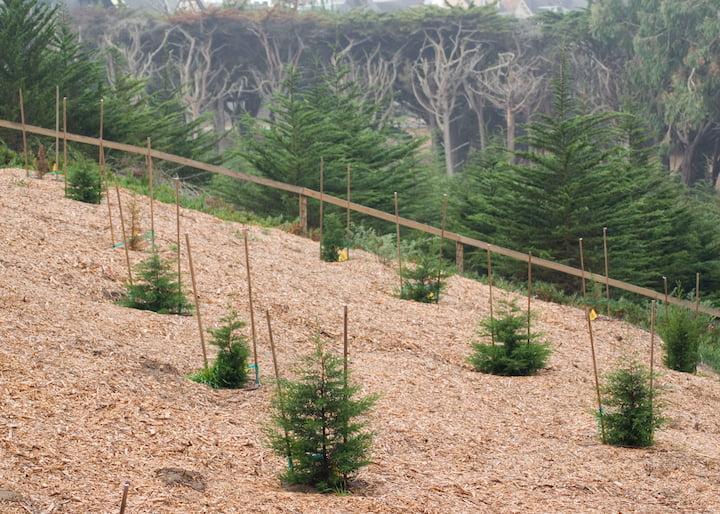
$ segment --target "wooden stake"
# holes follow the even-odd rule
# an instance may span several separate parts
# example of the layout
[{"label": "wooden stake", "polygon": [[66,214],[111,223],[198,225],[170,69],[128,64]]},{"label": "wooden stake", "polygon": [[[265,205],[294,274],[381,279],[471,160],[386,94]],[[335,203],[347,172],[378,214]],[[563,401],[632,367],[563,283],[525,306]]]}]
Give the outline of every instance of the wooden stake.
[{"label": "wooden stake", "polygon": [[696,293],[695,308],[695,312],[696,316],[699,312],[700,300],[700,272],[696,273],[696,289],[695,287]]},{"label": "wooden stake", "polygon": [[[248,238],[248,230],[244,229],[244,242],[247,276],[248,292],[250,315],[254,362],[255,370],[255,382],[256,386],[260,386],[259,376],[259,372],[257,352],[256,333],[253,302],[251,277],[251,273]],[[269,324],[269,312],[268,310],[268,326]]]},{"label": "wooden stake", "polygon": [[528,345],[531,341],[531,307],[532,285],[532,253],[528,253],[528,282],[527,305],[527,335]]},{"label": "wooden stake", "polygon": [[458,241],[456,241],[456,256],[455,258],[456,262],[456,266],[458,273],[463,273],[464,269],[464,245]]},{"label": "wooden stake", "polygon": [[[60,86],[56,85],[56,120],[55,129],[56,133],[55,140],[55,167],[59,169],[59,136],[60,114],[60,104],[59,87]],[[55,175],[56,179],[57,181],[57,175]]]},{"label": "wooden stake", "polygon": [[581,265],[581,280],[583,300],[584,302],[586,299],[586,285],[585,280],[584,261],[583,242],[583,238],[579,238],[580,261]]},{"label": "wooden stake", "polygon": [[63,166],[64,186],[65,196],[67,196],[67,158],[68,154],[67,149],[67,97],[63,97]]},{"label": "wooden stake", "polygon": [[668,311],[668,290],[667,277],[663,275],[664,289],[664,303],[665,315],[667,319]]},{"label": "wooden stake", "polygon": [[126,481],[123,486],[123,491],[120,509],[120,514],[124,514],[126,509],[129,486],[130,485],[128,481]]},{"label": "wooden stake", "polygon": [[347,219],[346,224],[347,254],[348,261],[350,257],[349,250],[350,243],[349,242],[351,230],[351,211],[350,207],[351,197],[351,168],[349,164],[347,167],[347,214],[346,212]]},{"label": "wooden stake", "polygon": [[105,183],[105,189],[108,211],[108,216],[110,228],[111,240],[111,247],[114,247],[115,243],[115,239],[111,207],[111,200],[109,192],[109,181],[105,171],[105,160],[103,139],[104,119],[104,99],[100,98],[100,116],[99,139],[99,164],[101,179],[100,177],[101,183]]},{"label": "wooden stake", "polygon": [[[445,237],[446,219],[447,211],[448,195],[443,193],[443,200],[441,212],[441,230],[439,252],[439,259],[442,263],[443,255],[443,246]],[[436,296],[435,303],[439,305],[441,273],[441,269],[438,268],[436,288],[437,291]]]},{"label": "wooden stake", "polygon": [[308,204],[307,197],[303,195],[299,195],[299,216],[302,233],[304,235],[308,235],[308,212],[307,214]]},{"label": "wooden stake", "polygon": [[25,116],[23,96],[22,89],[19,89],[19,99],[21,116],[22,134],[23,143],[24,163],[26,173],[26,177],[29,177],[29,163],[27,143],[27,138],[25,126]]},{"label": "wooden stake", "polygon": [[[278,394],[280,401],[281,411],[280,413],[283,419],[286,420],[286,414],[283,407],[284,403],[283,394],[276,354],[272,331],[270,314],[269,310],[266,310],[266,317],[273,364]],[[289,435],[287,430],[283,428],[286,441],[287,449],[288,469],[293,470],[292,454],[291,453]]]},{"label": "wooden stake", "polygon": [[608,255],[607,232],[607,227],[603,227],[603,240],[604,254],[605,276],[605,284],[607,304],[607,314],[609,318],[611,311],[610,308],[610,301],[609,278],[609,262]]},{"label": "wooden stake", "polygon": [[[177,257],[177,270],[178,292],[178,298],[182,297],[181,261],[180,225],[180,180],[178,176],[174,177],[175,187],[176,215],[176,235]],[[179,302],[178,307],[178,314],[181,314],[182,306]]]},{"label": "wooden stake", "polygon": [[399,210],[398,193],[394,191],[394,206],[395,210],[396,232],[396,243],[397,251],[398,267],[398,271],[400,283],[400,295],[402,296],[403,285],[401,252],[400,237]]},{"label": "wooden stake", "polygon": [[343,358],[344,380],[344,384],[346,390],[348,386],[348,309],[347,305],[344,305],[343,312]]},{"label": "wooden stake", "polygon": [[154,214],[154,185],[153,162],[151,152],[151,138],[147,137],[147,155],[146,160],[149,192],[150,212],[151,234],[151,245],[153,249],[155,246],[155,237]]},{"label": "wooden stake", "polygon": [[321,157],[320,164],[320,197],[319,220],[319,233],[320,241],[319,248],[320,258],[322,261],[322,247],[323,235],[324,213],[324,159],[325,158]]},{"label": "wooden stake", "polygon": [[191,251],[189,235],[186,232],[185,236],[186,244],[186,249],[188,257],[195,307],[202,352],[204,367],[207,371],[208,367],[208,362],[205,343],[204,332],[202,322],[200,305],[196,283],[194,268]]},{"label": "wooden stake", "polygon": [[125,228],[124,221],[121,199],[119,189],[119,187],[116,182],[115,187],[118,203],[123,241],[123,245],[125,254],[128,273],[128,280],[130,285],[133,285],[132,273],[132,269],[129,254],[128,245]]},{"label": "wooden stake", "polygon": [[606,441],[605,428],[603,415],[600,389],[598,376],[593,334],[589,308],[586,304],[585,309],[585,315],[587,322],[590,342],[594,377],[597,395],[598,409],[601,427],[602,441],[604,444]]},{"label": "wooden stake", "polygon": [[655,331],[656,309],[656,300],[652,300],[651,305],[651,318],[650,329],[651,337],[650,360],[650,390],[651,402],[654,395],[653,385],[654,361],[654,353]]},{"label": "wooden stake", "polygon": [[[491,250],[489,245],[487,248],[487,270],[488,274],[489,296],[489,303],[491,326],[494,321],[493,306],[493,282],[492,259],[492,255]],[[494,329],[491,329],[491,340],[493,347],[495,344],[495,340]]]}]

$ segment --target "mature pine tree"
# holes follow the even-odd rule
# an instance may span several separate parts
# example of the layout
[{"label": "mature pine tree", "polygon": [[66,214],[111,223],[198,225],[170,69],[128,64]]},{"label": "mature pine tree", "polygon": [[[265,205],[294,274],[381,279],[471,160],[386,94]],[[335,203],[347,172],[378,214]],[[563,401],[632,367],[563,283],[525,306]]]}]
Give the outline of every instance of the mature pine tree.
[{"label": "mature pine tree", "polygon": [[324,492],[347,488],[349,479],[361,468],[369,463],[368,455],[372,439],[371,433],[365,430],[365,423],[358,419],[369,411],[376,400],[375,396],[356,397],[360,387],[346,383],[341,359],[332,355],[318,339],[314,353],[306,358],[297,381],[282,380],[273,401],[274,409],[273,421],[275,428],[270,431],[270,446],[280,455],[289,459],[289,466],[284,478],[291,483],[310,485]]}]

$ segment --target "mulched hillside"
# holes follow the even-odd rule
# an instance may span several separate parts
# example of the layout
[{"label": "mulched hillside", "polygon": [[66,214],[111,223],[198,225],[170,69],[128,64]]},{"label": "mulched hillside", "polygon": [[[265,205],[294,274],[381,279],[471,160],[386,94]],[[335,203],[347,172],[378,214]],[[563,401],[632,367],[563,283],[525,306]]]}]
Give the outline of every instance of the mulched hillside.
[{"label": "mulched hillside", "polygon": [[[480,283],[453,276],[439,305],[423,305],[393,298],[397,275],[370,255],[355,250],[349,263],[320,263],[317,244],[281,231],[249,227],[262,377],[269,383],[272,366],[263,312],[270,310],[283,373],[312,348],[311,336],[321,330],[340,344],[343,304],[350,306],[351,368],[365,391],[382,395],[369,421],[376,433],[372,464],[361,472],[352,495],[321,495],[285,489],[277,478],[285,463],[266,448],[262,431],[268,420],[271,386],[241,391],[214,391],[183,378],[202,364],[195,318],[166,316],[119,307],[114,302],[122,292],[126,273],[123,249],[110,249],[106,205],[93,206],[64,199],[60,181],[25,179],[22,170],[0,171],[0,512],[117,512],[124,480],[131,481],[127,513],[340,512],[708,512],[717,510],[720,491],[720,383],[714,374],[695,376],[661,370],[669,425],[657,435],[657,446],[648,450],[619,449],[599,444],[593,413],[595,397],[587,333],[582,311],[536,300],[537,325],[555,349],[548,368],[532,378],[504,378],[473,373],[466,360],[477,322],[488,313],[488,288]],[[190,233],[206,325],[213,326],[231,305],[249,320],[241,226],[183,209],[181,231]],[[597,320],[595,325],[600,373],[629,358],[649,358],[649,334],[619,321]],[[156,204],[156,225],[161,246],[169,252],[175,233],[174,206]],[[130,252],[134,263],[144,258],[142,252]]]}]

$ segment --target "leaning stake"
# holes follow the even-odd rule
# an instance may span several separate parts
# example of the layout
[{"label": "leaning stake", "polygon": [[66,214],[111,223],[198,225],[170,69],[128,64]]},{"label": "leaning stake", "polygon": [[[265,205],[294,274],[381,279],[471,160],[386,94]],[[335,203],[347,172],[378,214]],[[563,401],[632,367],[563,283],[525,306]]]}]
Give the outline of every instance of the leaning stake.
[{"label": "leaning stake", "polygon": [[653,384],[654,362],[654,351],[655,331],[656,309],[656,300],[652,300],[651,305],[651,317],[650,330],[651,334],[650,347],[650,392],[651,404],[654,395]]},{"label": "leaning stake", "polygon": [[146,159],[147,171],[147,175],[149,191],[150,214],[151,232],[151,245],[154,250],[155,246],[155,237],[154,214],[154,187],[153,164],[151,152],[151,138],[147,137],[147,155]]},{"label": "leaning stake", "polygon": [[[489,307],[490,313],[491,327],[494,326],[493,301],[493,282],[492,259],[492,255],[491,250],[488,244],[487,251],[487,271],[488,275],[489,295]],[[491,328],[491,341],[493,346],[495,345],[495,330]]]},{"label": "leaning stake", "polygon": [[531,251],[528,255],[528,282],[527,305],[527,335],[528,345],[531,341],[531,307],[532,285],[532,254]]},{"label": "leaning stake", "polygon": [[584,261],[583,238],[579,238],[580,263],[581,265],[581,287],[583,299],[584,303],[586,300],[586,284],[585,280]]},{"label": "leaning stake", "polygon": [[665,316],[667,319],[668,311],[668,290],[667,277],[663,275],[664,291],[664,304]]},{"label": "leaning stake", "polygon": [[191,251],[189,235],[186,232],[185,236],[186,244],[186,249],[188,256],[194,300],[195,304],[196,314],[201,345],[204,367],[207,371],[208,367],[208,363],[201,314],[200,305],[196,283],[194,268]]},{"label": "leaning stake", "polygon": [[348,261],[350,257],[349,250],[350,243],[351,225],[351,211],[350,207],[351,197],[351,168],[349,164],[347,167],[347,207],[346,218],[347,216],[346,225],[346,241],[347,243],[346,254]]},{"label": "leaning stake", "polygon": [[394,206],[395,210],[396,232],[396,245],[397,249],[398,271],[400,283],[400,295],[402,298],[403,290],[402,263],[401,254],[400,235],[399,212],[398,197],[398,193],[394,191]]},{"label": "leaning stake", "polygon": [[322,260],[323,229],[324,219],[324,159],[325,158],[321,157],[320,164],[320,195],[319,218],[319,236],[320,242],[319,247],[320,259]]},{"label": "leaning stake", "polygon": [[105,159],[103,139],[104,119],[104,99],[100,98],[100,115],[99,138],[99,154],[98,159],[101,179],[101,186],[104,181],[108,212],[108,216],[110,228],[111,240],[111,247],[114,247],[115,243],[115,239],[111,208],[111,200],[109,192],[109,182],[105,172]]},{"label": "leaning stake", "polygon": [[696,290],[695,308],[695,312],[696,316],[699,312],[700,300],[700,272],[696,273],[696,286],[695,290]]},{"label": "leaning stake", "polygon": [[67,97],[63,97],[63,166],[64,188],[65,196],[67,196]]},{"label": "leaning stake", "polygon": [[24,164],[26,173],[26,177],[29,177],[29,163],[27,143],[27,138],[25,126],[25,116],[23,96],[22,89],[19,89],[19,98],[21,118],[22,132],[23,146],[24,160]]},{"label": "leaning stake", "polygon": [[[259,370],[257,353],[256,334],[256,330],[254,316],[254,311],[252,289],[249,251],[248,236],[248,230],[244,229],[244,242],[247,278],[250,315],[253,349],[253,353],[255,373],[255,385],[260,386],[259,375]],[[269,311],[268,313],[268,326],[269,324]]]},{"label": "leaning stake", "polygon": [[[174,177],[175,185],[176,218],[176,235],[177,257],[177,267],[178,289],[178,299],[182,298],[181,262],[180,226],[180,180],[178,176]],[[178,314],[182,313],[182,307],[181,303],[178,303]]]},{"label": "leaning stake", "polygon": [[127,501],[129,486],[130,485],[128,481],[126,481],[123,486],[123,491],[120,509],[120,514],[124,514],[125,512]]},{"label": "leaning stake", "polygon": [[609,262],[608,255],[607,232],[607,227],[603,227],[603,242],[604,254],[605,276],[605,284],[607,304],[607,314],[609,318],[611,313],[610,308],[610,301],[609,278]]},{"label": "leaning stake", "polygon": [[125,254],[128,273],[128,280],[130,285],[133,285],[132,273],[132,269],[130,260],[127,240],[124,222],[124,219],[120,194],[118,185],[115,183],[115,187],[118,203],[119,211],[121,223],[121,227],[123,240],[123,245]]},{"label": "leaning stake", "polygon": [[[441,232],[439,250],[439,260],[441,264],[443,257],[443,247],[445,236],[446,222],[448,195],[444,193],[443,197],[443,201],[441,213]],[[438,268],[436,288],[436,304],[439,304],[441,274],[441,270],[439,266]]]},{"label": "leaning stake", "polygon": [[[286,424],[287,420],[284,408],[284,401],[282,388],[282,384],[280,378],[276,354],[272,331],[270,314],[269,310],[266,310],[266,317],[270,344],[274,370],[275,375],[280,406],[280,414]],[[293,466],[289,435],[286,427],[284,425],[283,429],[285,437],[287,449],[288,468],[293,471]]]}]

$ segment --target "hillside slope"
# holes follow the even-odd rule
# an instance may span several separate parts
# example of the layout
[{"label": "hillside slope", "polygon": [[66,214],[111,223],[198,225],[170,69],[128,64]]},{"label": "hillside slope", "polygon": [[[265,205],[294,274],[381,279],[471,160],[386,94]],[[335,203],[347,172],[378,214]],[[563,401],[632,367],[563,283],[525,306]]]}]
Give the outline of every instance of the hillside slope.
[{"label": "hillside slope", "polygon": [[[592,371],[583,313],[577,309],[536,301],[537,327],[554,346],[549,368],[530,378],[505,378],[475,374],[465,362],[476,323],[488,313],[487,286],[454,276],[440,305],[423,305],[393,298],[397,275],[369,255],[354,251],[349,263],[319,263],[317,243],[281,232],[250,227],[260,367],[267,380],[272,368],[263,311],[272,310],[279,359],[284,373],[312,347],[311,336],[320,329],[340,340],[343,304],[349,304],[351,368],[364,390],[382,395],[370,420],[376,435],[372,464],[361,472],[355,493],[347,496],[309,494],[284,489],[276,477],[285,464],[265,447],[263,434],[271,389],[216,392],[183,378],[201,365],[195,317],[164,316],[120,307],[112,301],[122,292],[125,269],[123,249],[110,249],[106,205],[94,206],[63,199],[60,182],[25,180],[21,171],[0,171],[0,512],[117,512],[123,480],[131,481],[127,513],[342,512],[707,512],[717,510],[720,490],[720,384],[716,376],[693,376],[662,370],[669,425],[657,435],[657,446],[645,451],[602,446],[596,436]],[[206,325],[211,327],[231,304],[248,320],[241,225],[221,221],[198,212],[182,210],[182,232],[190,233]],[[619,321],[595,321],[600,372],[632,356],[648,360],[649,334]],[[201,473],[207,483],[204,492],[184,486],[167,487],[155,474],[168,466]],[[161,247],[168,249],[175,235],[174,206],[156,204],[156,225]],[[22,503],[3,501],[3,489],[22,495]],[[131,252],[135,263],[143,257],[140,252]]]}]

